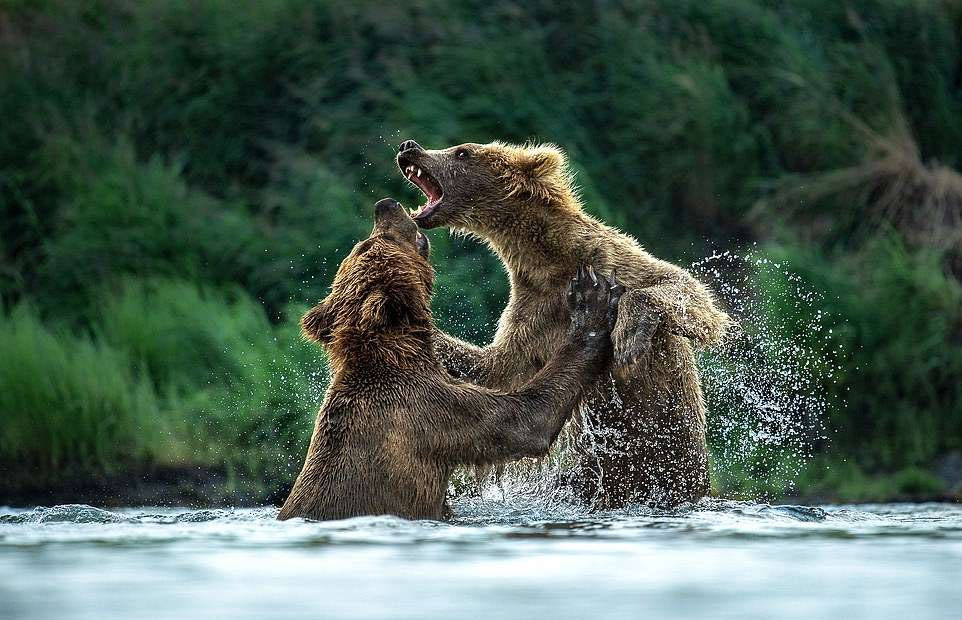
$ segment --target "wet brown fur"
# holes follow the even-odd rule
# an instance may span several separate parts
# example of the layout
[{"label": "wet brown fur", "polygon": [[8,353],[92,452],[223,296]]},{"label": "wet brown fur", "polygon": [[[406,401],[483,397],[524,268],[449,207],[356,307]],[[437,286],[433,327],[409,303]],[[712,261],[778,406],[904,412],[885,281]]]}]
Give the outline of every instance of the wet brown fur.
[{"label": "wet brown fur", "polygon": [[483,239],[502,260],[510,277],[510,298],[492,343],[480,348],[440,333],[435,342],[448,371],[490,388],[513,389],[537,373],[561,344],[569,315],[561,299],[568,274],[581,262],[589,262],[601,273],[615,273],[627,289],[620,303],[618,321],[612,334],[613,349],[606,375],[586,388],[587,412],[580,424],[593,433],[581,433],[576,445],[579,456],[575,484],[582,497],[597,507],[617,507],[636,500],[668,505],[699,499],[710,491],[705,430],[705,406],[693,349],[719,342],[730,322],[707,288],[689,273],[646,252],[636,240],[584,213],[562,150],[550,145],[467,144],[429,152],[412,142],[403,144],[398,163],[421,166],[443,188],[443,198],[430,213],[415,218],[423,228],[443,226]]},{"label": "wet brown fur", "polygon": [[329,296],[301,318],[305,337],[326,345],[333,377],[319,413],[303,468],[277,518],[335,519],[370,514],[392,514],[409,518],[441,519],[449,514],[445,498],[451,469],[460,465],[485,465],[546,454],[582,394],[582,384],[597,375],[609,348],[607,335],[613,323],[617,299],[586,296],[575,313],[583,319],[578,330],[573,328],[543,369],[509,392],[500,392],[452,379],[437,359],[433,344],[434,325],[430,310],[430,296],[434,275],[431,266],[416,246],[417,227],[397,203],[382,209],[379,202],[372,237],[358,244],[340,266]]}]

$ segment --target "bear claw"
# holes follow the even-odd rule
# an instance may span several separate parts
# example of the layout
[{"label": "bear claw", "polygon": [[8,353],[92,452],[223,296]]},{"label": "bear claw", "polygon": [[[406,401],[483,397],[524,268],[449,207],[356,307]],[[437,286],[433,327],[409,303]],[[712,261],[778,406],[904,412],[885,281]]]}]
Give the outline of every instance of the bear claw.
[{"label": "bear claw", "polygon": [[616,322],[618,303],[624,289],[614,277],[608,278],[598,272],[590,265],[579,265],[575,275],[570,284],[568,294],[568,304],[571,317],[573,331],[592,340],[608,337]]}]

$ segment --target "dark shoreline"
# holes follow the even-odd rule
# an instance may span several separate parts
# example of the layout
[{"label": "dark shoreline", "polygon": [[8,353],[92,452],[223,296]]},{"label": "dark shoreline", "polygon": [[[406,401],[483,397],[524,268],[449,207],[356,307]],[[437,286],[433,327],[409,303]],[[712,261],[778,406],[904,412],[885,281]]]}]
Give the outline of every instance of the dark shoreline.
[{"label": "dark shoreline", "polygon": [[[231,479],[223,470],[201,467],[173,467],[169,468],[156,468],[141,474],[124,473],[94,478],[78,478],[71,480],[60,480],[56,486],[25,483],[15,484],[8,480],[0,482],[0,506],[22,507],[49,506],[64,504],[85,504],[108,508],[144,506],[203,508],[255,507],[281,504],[289,491],[290,483],[267,489],[260,485]],[[772,498],[745,498],[736,493],[726,494],[730,499],[742,499],[767,503],[808,505],[890,503],[961,503],[962,497],[948,494],[904,494],[873,498],[861,498],[857,501],[829,494],[795,494]]]},{"label": "dark shoreline", "polygon": [[0,505],[23,507],[46,506],[81,503],[102,507],[152,506],[200,508],[251,507],[280,504],[287,495],[289,484],[270,490],[264,490],[261,485],[248,484],[229,477],[224,470],[202,467],[171,467],[153,469],[142,474],[122,473],[98,477],[80,477],[60,481],[54,486],[28,482],[17,484],[6,481],[0,482]]}]

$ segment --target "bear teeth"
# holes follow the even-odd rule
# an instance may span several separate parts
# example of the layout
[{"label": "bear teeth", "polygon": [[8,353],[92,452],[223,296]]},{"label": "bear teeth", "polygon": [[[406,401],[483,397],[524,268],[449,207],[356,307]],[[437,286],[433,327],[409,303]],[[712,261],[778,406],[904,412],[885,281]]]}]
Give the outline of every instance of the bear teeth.
[{"label": "bear teeth", "polygon": [[417,171],[417,177],[421,177],[422,172],[421,168],[418,168]]}]

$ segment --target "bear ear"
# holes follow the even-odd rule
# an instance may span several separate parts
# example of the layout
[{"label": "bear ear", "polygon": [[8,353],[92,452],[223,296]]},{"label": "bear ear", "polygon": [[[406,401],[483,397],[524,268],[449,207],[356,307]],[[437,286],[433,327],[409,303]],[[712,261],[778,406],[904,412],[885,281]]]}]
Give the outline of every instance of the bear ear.
[{"label": "bear ear", "polygon": [[557,173],[564,165],[565,161],[563,153],[556,147],[552,145],[542,145],[523,149],[514,162],[515,166],[524,174],[530,178],[539,179]]},{"label": "bear ear", "polygon": [[329,343],[332,335],[332,325],[333,319],[330,315],[328,299],[326,299],[311,309],[301,317],[300,323],[302,334],[306,339],[324,344]]}]

